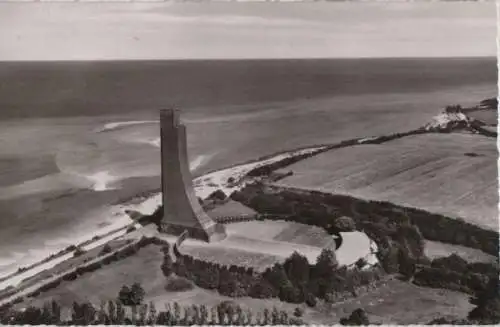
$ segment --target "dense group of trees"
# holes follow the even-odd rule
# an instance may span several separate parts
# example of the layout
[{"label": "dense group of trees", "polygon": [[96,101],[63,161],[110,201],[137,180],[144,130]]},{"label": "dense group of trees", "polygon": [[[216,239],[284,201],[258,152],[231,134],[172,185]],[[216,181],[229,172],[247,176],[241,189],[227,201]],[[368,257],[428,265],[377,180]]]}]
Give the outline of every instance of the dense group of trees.
[{"label": "dense group of trees", "polygon": [[[425,239],[440,241],[477,248],[494,255],[498,255],[498,233],[483,229],[458,219],[453,219],[416,209],[399,207],[388,202],[366,201],[343,195],[333,195],[312,191],[307,191],[274,187],[269,192],[264,185],[251,185],[234,194],[233,198],[253,208],[267,219],[284,219],[325,228],[330,233],[342,230],[346,226],[363,231],[377,243],[379,262],[387,273],[398,273],[405,279],[422,286],[451,289],[471,293],[483,291],[490,280],[498,277],[499,270],[498,265],[483,263],[468,263],[457,255],[430,260],[424,256]],[[346,221],[345,216],[352,217],[353,224]]]},{"label": "dense group of trees", "polygon": [[388,202],[363,200],[346,195],[338,195],[309,191],[298,190],[287,188],[273,187],[268,193],[263,185],[249,185],[240,191],[233,193],[232,198],[252,208],[261,214],[265,214],[269,218],[275,215],[279,219],[287,219],[306,224],[319,226],[328,230],[342,216],[352,217],[358,230],[369,230],[375,238],[376,242],[386,246],[388,238],[411,251],[412,256],[418,258],[423,254],[423,243],[425,239],[460,245],[478,249],[496,256],[499,251],[498,233],[494,231],[485,229],[459,219],[455,219],[413,208],[405,208]]},{"label": "dense group of trees", "polygon": [[319,256],[316,264],[312,265],[308,262],[307,258],[295,252],[282,263],[278,263],[262,272],[257,272],[251,267],[244,267],[233,265],[227,266],[194,258],[188,255],[179,254],[175,263],[165,254],[162,269],[167,278],[173,273],[192,281],[198,286],[206,289],[217,290],[220,294],[233,297],[249,296],[256,298],[278,298],[283,301],[294,303],[305,303],[310,306],[316,306],[316,298],[321,298],[327,300],[337,298],[339,293],[346,293],[355,294],[358,287],[369,284],[381,278],[382,272],[378,266],[367,269],[357,266],[351,268],[338,266],[334,251],[329,249],[324,249]]},{"label": "dense group of trees", "polygon": [[438,288],[443,288],[455,290],[473,294],[477,294],[485,292],[490,285],[491,280],[498,280],[500,269],[498,264],[477,262],[469,263],[456,254],[452,254],[446,257],[437,258],[431,261],[430,265],[425,265],[419,266],[413,277],[413,281],[416,285]]},{"label": "dense group of trees", "polygon": [[495,110],[497,110],[498,106],[498,99],[496,98],[491,98],[483,100],[480,103],[480,105],[488,109]]},{"label": "dense group of trees", "polygon": [[275,307],[271,309],[265,309],[256,313],[249,309],[245,309],[235,303],[225,301],[211,308],[204,305],[194,305],[182,307],[176,302],[166,305],[164,310],[158,310],[152,302],[131,307],[127,309],[120,300],[101,302],[100,307],[96,307],[90,302],[79,303],[73,302],[69,319],[63,319],[61,315],[61,306],[55,301],[48,302],[41,308],[31,306],[23,310],[9,310],[0,313],[0,323],[4,324],[19,325],[90,325],[98,324],[107,325],[167,325],[173,326],[210,325],[278,325],[304,324],[298,317],[291,316],[285,311],[280,311]]},{"label": "dense group of trees", "polygon": [[349,317],[341,318],[340,323],[342,325],[353,325],[357,326],[362,325],[369,325],[370,323],[366,313],[362,308],[358,308],[351,313]]},{"label": "dense group of trees", "polygon": [[129,287],[127,285],[123,285],[118,294],[118,298],[121,303],[126,306],[136,306],[142,304],[145,294],[144,290],[140,284],[136,282]]},{"label": "dense group of trees", "polygon": [[412,270],[413,265],[424,260],[424,238],[418,228],[403,211],[393,213],[393,208],[386,203],[376,206],[378,210],[370,210],[369,206],[363,205],[366,201],[357,200],[351,197],[325,194],[318,192],[297,191],[286,189],[280,189],[269,192],[264,192],[261,185],[249,186],[233,195],[234,199],[243,203],[262,213],[265,218],[270,219],[289,220],[305,224],[321,227],[331,234],[348,231],[362,230],[377,243],[378,253],[378,258],[385,270],[391,273],[395,272]]}]

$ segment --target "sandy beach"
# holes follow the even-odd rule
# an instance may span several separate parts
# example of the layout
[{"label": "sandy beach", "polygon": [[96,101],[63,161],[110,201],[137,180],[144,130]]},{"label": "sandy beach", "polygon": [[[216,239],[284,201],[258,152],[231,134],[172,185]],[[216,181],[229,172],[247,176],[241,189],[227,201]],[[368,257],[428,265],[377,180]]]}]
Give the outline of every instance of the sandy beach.
[{"label": "sandy beach", "polygon": [[[255,168],[282,160],[286,158],[312,152],[320,149],[324,147],[314,147],[312,148],[299,150],[282,153],[263,160],[259,160],[216,171],[210,173],[199,177],[194,180],[195,190],[197,196],[203,199],[207,197],[213,192],[219,189],[223,191],[229,196],[231,193],[244,187],[246,183],[252,182],[251,178],[242,180],[245,175],[250,171]],[[120,204],[111,207],[100,213],[103,215],[107,214],[115,216],[114,223],[101,228],[97,230],[89,230],[83,235],[74,240],[74,244],[82,243],[90,240],[97,235],[104,235],[113,231],[127,226],[133,221],[125,212],[131,210],[139,212],[145,215],[152,214],[162,203],[161,193],[155,193],[135,204]],[[15,276],[4,281],[0,282],[0,290],[10,286],[14,286],[24,279],[31,277],[42,271],[50,268],[70,258],[73,254],[68,253],[23,272],[15,275]],[[122,229],[84,247],[82,247],[86,250],[96,247],[122,235],[126,232]],[[100,184],[106,184],[107,179],[106,175],[97,176],[97,182]],[[238,182],[232,183],[227,183],[231,179]],[[41,258],[40,261],[46,258]]]}]

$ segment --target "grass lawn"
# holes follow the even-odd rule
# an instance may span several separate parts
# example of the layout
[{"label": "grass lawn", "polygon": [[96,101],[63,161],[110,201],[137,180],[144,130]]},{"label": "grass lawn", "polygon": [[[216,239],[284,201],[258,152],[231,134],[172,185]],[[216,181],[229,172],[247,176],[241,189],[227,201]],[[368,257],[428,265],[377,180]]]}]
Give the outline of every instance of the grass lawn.
[{"label": "grass lawn", "polygon": [[229,201],[210,210],[207,213],[210,217],[215,218],[219,217],[238,216],[250,216],[256,214],[254,210],[244,205],[239,202],[233,200],[229,200]]},{"label": "grass lawn", "polygon": [[28,298],[23,304],[41,305],[46,301],[50,299],[55,299],[63,306],[70,307],[73,301],[89,301],[99,306],[101,300],[107,300],[116,298],[121,287],[125,284],[129,286],[135,282],[140,282],[147,294],[154,294],[159,291],[163,291],[165,280],[160,268],[163,255],[159,246],[153,245],[149,245],[139,250],[137,254],[119,261],[111,263],[91,273],[87,273],[79,277],[73,281],[64,281],[57,287],[41,294],[36,299]]},{"label": "grass lawn", "polygon": [[498,257],[485,253],[477,249],[470,248],[463,246],[439,242],[426,240],[424,249],[425,255],[431,259],[448,256],[453,253],[459,254],[458,255],[469,262],[481,262],[492,263],[498,261]]},{"label": "grass lawn", "polygon": [[469,298],[467,294],[446,290],[426,288],[421,287],[394,279],[388,281],[386,285],[380,287],[372,291],[341,303],[333,304],[325,304],[318,308],[319,313],[311,313],[311,319],[324,319],[321,315],[330,315],[335,322],[341,318],[347,316],[354,310],[358,308],[363,308],[366,312],[371,323],[393,324],[422,324],[427,323],[437,317],[443,317],[455,319],[464,318],[473,307],[468,301]]}]

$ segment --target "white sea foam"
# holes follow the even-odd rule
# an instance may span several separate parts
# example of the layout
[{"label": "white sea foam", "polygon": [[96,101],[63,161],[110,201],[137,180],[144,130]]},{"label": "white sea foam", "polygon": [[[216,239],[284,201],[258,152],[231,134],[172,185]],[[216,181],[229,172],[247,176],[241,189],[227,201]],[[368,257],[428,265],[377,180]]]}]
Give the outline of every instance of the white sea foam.
[{"label": "white sea foam", "polygon": [[6,257],[0,258],[0,270],[4,270],[2,269],[8,268],[13,265],[17,262],[21,260],[25,255],[25,253],[17,252],[12,252],[9,257]]},{"label": "white sea foam", "polygon": [[[26,253],[22,254],[22,258],[17,259],[22,264],[2,273],[5,275],[14,272],[20,265],[25,267],[40,261],[40,258],[46,258],[53,254],[63,250],[66,246],[80,244],[91,239],[96,236],[101,236],[109,233],[111,234],[82,247],[86,251],[90,250],[125,234],[126,230],[115,231],[130,224],[132,221],[124,211],[116,205],[105,210],[102,214],[109,213],[119,213],[112,223],[97,230],[88,229],[88,230],[79,235],[74,235],[70,238],[62,237],[47,243],[45,248],[41,249],[30,249]],[[0,283],[0,290],[10,286],[16,286],[23,280],[39,273],[44,270],[49,269],[62,262],[72,257],[74,253],[68,253],[19,274]]]},{"label": "white sea foam", "polygon": [[[10,286],[16,286],[25,279],[34,276],[39,273],[45,270],[52,268],[58,264],[63,262],[74,256],[73,252],[70,252],[33,268],[26,271],[18,274],[15,276],[4,281],[0,282],[0,290],[4,289]],[[120,231],[109,235],[87,245],[82,247],[83,250],[88,251],[99,246],[104,244],[116,238],[125,234],[126,233],[125,229]],[[45,253],[45,256],[51,255],[46,253]]]},{"label": "white sea foam", "polygon": [[145,120],[141,121],[129,121],[117,122],[113,122],[105,124],[103,128],[99,132],[110,131],[116,129],[120,127],[127,126],[144,124],[159,123],[159,121],[157,120]]},{"label": "white sea foam", "polygon": [[157,138],[149,140],[146,142],[156,147],[160,148],[161,144],[161,140],[160,138]]},{"label": "white sea foam", "polygon": [[86,178],[90,180],[93,184],[92,188],[96,191],[104,191],[109,190],[114,188],[109,187],[109,184],[119,179],[118,177],[112,175],[107,171],[102,171],[91,175],[87,175]]},{"label": "white sea foam", "polygon": [[378,139],[380,137],[368,137],[360,139],[356,142],[358,142],[358,144],[363,144],[367,142],[373,141]]},{"label": "white sea foam", "polygon": [[208,162],[213,156],[213,154],[211,155],[201,155],[197,156],[194,160],[190,161],[190,169],[191,171],[195,170],[200,167],[204,164]]}]

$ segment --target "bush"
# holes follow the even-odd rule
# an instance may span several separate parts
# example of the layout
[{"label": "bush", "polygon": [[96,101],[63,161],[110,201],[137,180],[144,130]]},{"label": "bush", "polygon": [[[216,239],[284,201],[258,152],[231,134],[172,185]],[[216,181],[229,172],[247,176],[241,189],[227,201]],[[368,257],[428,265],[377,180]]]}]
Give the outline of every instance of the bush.
[{"label": "bush", "polygon": [[130,290],[127,285],[123,285],[119,292],[118,296],[118,300],[124,305],[130,305]]},{"label": "bush", "polygon": [[351,217],[343,216],[336,219],[335,218],[334,224],[334,228],[339,232],[351,232],[356,230],[356,225],[354,221]]},{"label": "bush", "polygon": [[86,253],[87,252],[83,249],[79,247],[76,247],[76,248],[73,253],[73,256],[76,257],[80,256]]},{"label": "bush", "polygon": [[446,105],[445,112],[448,113],[459,113],[463,110],[462,109],[460,105],[448,105],[447,107]]},{"label": "bush", "polygon": [[208,199],[213,200],[219,200],[221,201],[226,199],[227,198],[225,194],[222,190],[219,189],[215,191],[208,196]]},{"label": "bush", "polygon": [[167,252],[164,256],[163,262],[161,266],[161,269],[165,277],[169,277],[173,272],[174,271],[173,262],[169,254]]},{"label": "bush", "polygon": [[431,266],[435,268],[441,268],[451,270],[456,272],[463,273],[467,271],[468,265],[467,261],[458,255],[454,253],[447,257],[437,258],[432,261]]},{"label": "bush", "polygon": [[194,288],[194,287],[193,283],[185,278],[179,277],[170,277],[170,278],[166,285],[165,286],[165,290],[173,292],[181,292],[188,291]]},{"label": "bush", "polygon": [[67,247],[66,246],[65,251],[66,251],[70,252],[76,250],[76,246],[75,245],[71,245]]},{"label": "bush", "polygon": [[368,264],[366,260],[367,259],[361,258],[360,258],[355,262],[355,266],[359,269],[362,269],[363,268]]},{"label": "bush", "polygon": [[304,312],[304,310],[302,308],[298,307],[296,308],[295,309],[293,315],[298,318],[302,317]]},{"label": "bush", "polygon": [[112,252],[111,246],[109,244],[105,244],[99,254],[100,255],[104,255],[109,253]]},{"label": "bush", "polygon": [[316,297],[313,295],[309,293],[306,296],[305,302],[307,306],[311,307],[315,307],[317,303]]},{"label": "bush", "polygon": [[78,276],[79,275],[75,272],[71,272],[69,273],[63,277],[63,280],[67,281],[71,281],[75,280]]},{"label": "bush", "polygon": [[145,292],[142,286],[138,283],[134,283],[131,288],[130,291],[130,299],[132,304],[135,305],[140,305],[142,302],[144,298],[145,294]]},{"label": "bush", "polygon": [[369,325],[370,323],[366,314],[364,310],[360,308],[354,310],[348,318],[343,318],[340,320],[340,324],[343,325]]}]

